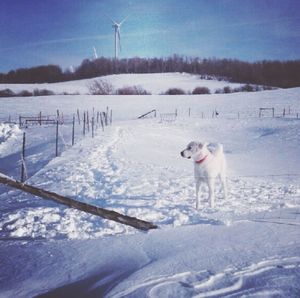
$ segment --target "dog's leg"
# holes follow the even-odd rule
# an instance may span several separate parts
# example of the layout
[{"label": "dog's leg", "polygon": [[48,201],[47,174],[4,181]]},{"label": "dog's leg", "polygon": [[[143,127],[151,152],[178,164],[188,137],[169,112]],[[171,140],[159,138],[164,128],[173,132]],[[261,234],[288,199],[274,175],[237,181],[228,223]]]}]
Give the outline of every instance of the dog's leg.
[{"label": "dog's leg", "polygon": [[226,201],[227,197],[227,185],[226,176],[222,173],[220,176],[220,178],[223,190],[224,198]]},{"label": "dog's leg", "polygon": [[209,195],[210,207],[213,208],[214,208],[215,194],[215,178],[208,178]]},{"label": "dog's leg", "polygon": [[199,191],[201,183],[200,179],[196,179],[195,183],[196,181],[196,208],[198,211],[199,205]]}]

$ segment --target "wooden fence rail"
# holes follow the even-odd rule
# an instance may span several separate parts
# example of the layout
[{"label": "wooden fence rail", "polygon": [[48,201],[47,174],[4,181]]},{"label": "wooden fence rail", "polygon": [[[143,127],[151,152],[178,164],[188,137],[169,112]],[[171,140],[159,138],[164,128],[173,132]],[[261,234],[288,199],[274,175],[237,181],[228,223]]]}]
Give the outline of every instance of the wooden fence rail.
[{"label": "wooden fence rail", "polygon": [[151,229],[155,229],[158,227],[153,223],[141,220],[134,217],[127,216],[111,210],[109,210],[85,203],[66,197],[60,195],[53,192],[48,191],[26,184],[22,183],[0,173],[0,183],[23,191],[45,199],[54,201],[67,206],[73,208],[95,215],[99,216],[105,219],[112,220],[122,224],[131,226],[137,229],[146,231]]}]

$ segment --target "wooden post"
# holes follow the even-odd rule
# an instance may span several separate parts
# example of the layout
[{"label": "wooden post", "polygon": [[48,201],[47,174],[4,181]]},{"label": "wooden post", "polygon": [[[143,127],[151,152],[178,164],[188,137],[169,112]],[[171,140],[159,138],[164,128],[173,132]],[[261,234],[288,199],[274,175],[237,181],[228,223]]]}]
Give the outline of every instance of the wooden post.
[{"label": "wooden post", "polygon": [[283,117],[285,117],[285,107],[283,110]]},{"label": "wooden post", "polygon": [[39,117],[39,123],[41,127],[42,124],[42,113],[40,110]]},{"label": "wooden post", "polygon": [[100,113],[100,120],[102,128],[102,131],[104,131],[104,126],[103,115],[104,111],[103,114],[101,111]]},{"label": "wooden post", "polygon": [[57,120],[59,120],[60,115],[59,114],[59,110],[57,108]]},{"label": "wooden post", "polygon": [[87,109],[87,120],[86,118],[87,122],[87,126],[88,132],[90,131],[89,118],[89,113]]},{"label": "wooden post", "polygon": [[23,127],[22,126],[22,118],[23,117],[19,116],[19,128]]},{"label": "wooden post", "polygon": [[112,125],[112,110],[110,110],[110,125]]},{"label": "wooden post", "polygon": [[80,116],[79,109],[77,109],[77,115],[78,123],[80,126]]},{"label": "wooden post", "polygon": [[259,112],[259,118],[261,118],[262,113],[262,109],[260,107]]},{"label": "wooden post", "polygon": [[23,141],[22,145],[21,162],[21,182],[24,182],[25,180],[25,147],[26,135],[24,131],[23,133]]},{"label": "wooden post", "polygon": [[56,148],[55,155],[57,158],[58,154],[58,130],[59,122],[57,119],[56,124]]},{"label": "wooden post", "polygon": [[189,113],[188,111],[189,118],[191,115],[191,108],[189,108]]},{"label": "wooden post", "polygon": [[94,138],[94,117],[92,117],[92,138]]},{"label": "wooden post", "polygon": [[72,147],[74,145],[75,131],[75,115],[73,115],[72,131]]},{"label": "wooden post", "polygon": [[10,178],[0,173],[0,183],[4,184],[9,186],[48,200],[54,201],[67,206],[73,208],[104,218],[110,220],[116,221],[116,222],[134,227],[134,228],[146,231],[150,229],[154,229],[158,228],[155,224],[132,217],[125,215],[119,213],[114,211],[98,207],[85,203],[66,197],[60,195],[53,192],[48,191],[26,184],[20,182]]},{"label": "wooden post", "polygon": [[97,125],[99,122],[99,111],[97,111]]},{"label": "wooden post", "polygon": [[109,125],[108,124],[108,107],[106,107],[105,118],[104,117],[105,121],[105,126]]},{"label": "wooden post", "polygon": [[177,109],[175,109],[175,117],[177,117],[177,113],[178,113]]},{"label": "wooden post", "polygon": [[275,116],[275,110],[276,109],[272,108],[273,119]]},{"label": "wooden post", "polygon": [[85,132],[86,118],[86,114],[84,110],[83,121],[83,134],[85,137]]}]

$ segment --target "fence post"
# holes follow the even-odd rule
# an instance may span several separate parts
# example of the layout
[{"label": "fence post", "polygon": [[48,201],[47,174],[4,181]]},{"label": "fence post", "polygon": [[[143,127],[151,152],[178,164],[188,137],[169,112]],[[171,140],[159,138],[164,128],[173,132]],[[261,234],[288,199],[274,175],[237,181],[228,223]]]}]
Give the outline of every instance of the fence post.
[{"label": "fence post", "polygon": [[26,134],[27,133],[23,132],[23,141],[22,145],[21,162],[21,182],[24,182],[25,181],[24,177],[25,179],[25,148]]},{"label": "fence post", "polygon": [[189,112],[188,113],[190,118],[191,114],[191,108],[189,108]]},{"label": "fence post", "polygon": [[94,138],[94,117],[92,117],[92,138]]},{"label": "fence post", "polygon": [[285,117],[285,107],[283,110],[283,117]]},{"label": "fence post", "polygon": [[275,116],[275,110],[276,109],[272,108],[273,119]]},{"label": "fence post", "polygon": [[85,137],[85,132],[86,118],[86,113],[84,110],[83,121],[83,134]]},{"label": "fence post", "polygon": [[178,115],[177,107],[175,110],[175,115],[177,119],[177,113]]},{"label": "fence post", "polygon": [[102,112],[100,112],[100,120],[102,128],[102,131],[104,131],[104,127],[103,116]]},{"label": "fence post", "polygon": [[75,115],[73,115],[72,131],[72,147],[74,145],[75,131]]},{"label": "fence post", "polygon": [[107,106],[105,116],[105,124],[107,127],[108,123],[108,112],[109,108]]},{"label": "fence post", "polygon": [[42,124],[42,113],[40,110],[39,117],[39,123],[41,127]]},{"label": "fence post", "polygon": [[110,110],[110,125],[112,125],[112,110]]},{"label": "fence post", "polygon": [[79,109],[77,109],[77,113],[78,123],[80,126],[80,116]]},{"label": "fence post", "polygon": [[56,151],[55,152],[57,158],[58,155],[58,128],[59,122],[57,119],[56,126]]},{"label": "fence post", "polygon": [[19,116],[19,128],[23,127],[22,126],[22,118],[23,117]]},{"label": "fence post", "polygon": [[87,109],[87,120],[86,118],[87,122],[87,126],[88,132],[90,131],[89,118],[89,113]]}]

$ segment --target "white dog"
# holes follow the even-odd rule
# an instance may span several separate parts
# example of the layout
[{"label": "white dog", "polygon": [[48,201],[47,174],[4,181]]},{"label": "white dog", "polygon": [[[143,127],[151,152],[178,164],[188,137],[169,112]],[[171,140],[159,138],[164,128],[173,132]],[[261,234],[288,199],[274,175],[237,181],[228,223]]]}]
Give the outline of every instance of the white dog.
[{"label": "white dog", "polygon": [[203,143],[193,141],[189,143],[186,149],[181,152],[181,156],[188,159],[192,158],[194,161],[194,171],[196,186],[196,209],[198,209],[199,205],[198,199],[199,189],[203,182],[207,183],[209,190],[209,195],[210,207],[214,209],[215,193],[215,179],[219,176],[222,184],[224,196],[225,200],[227,196],[226,175],[226,163],[225,156],[223,151],[223,147],[221,144],[217,144],[215,150],[210,150],[207,143]]}]

